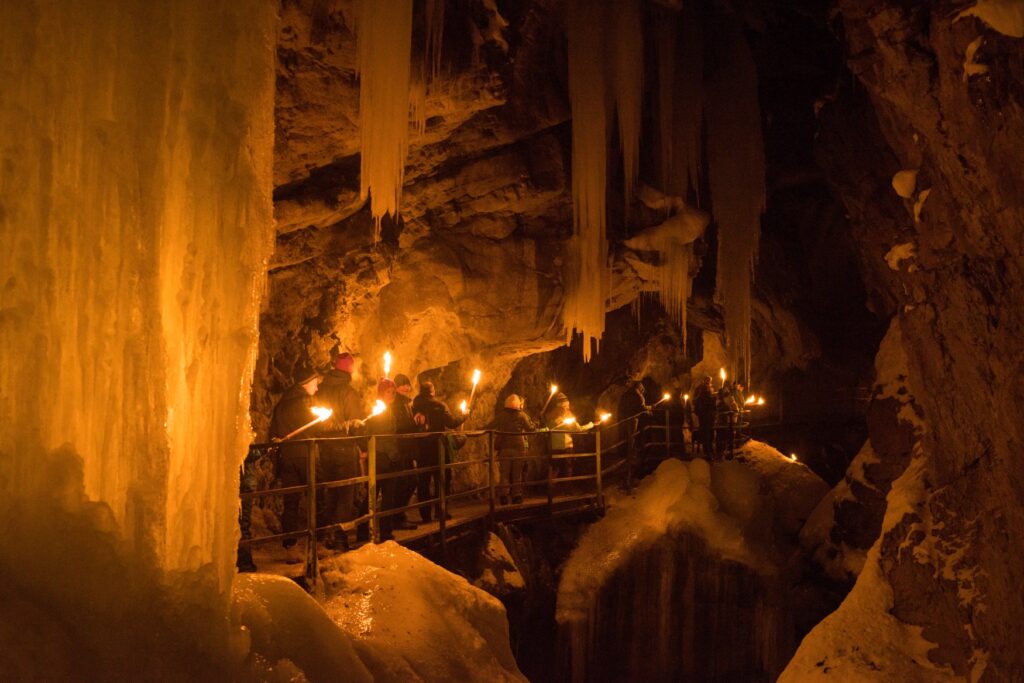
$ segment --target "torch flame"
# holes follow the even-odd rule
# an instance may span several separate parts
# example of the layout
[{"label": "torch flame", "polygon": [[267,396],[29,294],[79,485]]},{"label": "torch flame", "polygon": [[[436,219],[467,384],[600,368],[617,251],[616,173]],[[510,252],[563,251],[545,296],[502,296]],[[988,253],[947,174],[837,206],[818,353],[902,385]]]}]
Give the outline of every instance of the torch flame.
[{"label": "torch flame", "polygon": [[664,401],[666,401],[670,399],[670,394],[666,392],[666,393],[663,394],[662,399]]},{"label": "torch flame", "polygon": [[371,416],[376,416],[381,414],[385,411],[387,407],[383,400],[379,399],[375,401],[373,408],[371,412]]},{"label": "torch flame", "polygon": [[383,355],[383,361],[384,373],[385,379],[389,377],[392,364],[392,356],[390,351],[385,351]]},{"label": "torch flame", "polygon": [[469,410],[468,409],[467,401],[466,400],[462,400],[459,407],[462,414],[468,414]]},{"label": "torch flame", "polygon": [[474,369],[472,377],[472,383],[475,387],[478,384],[481,378],[481,371],[478,369]]},{"label": "torch flame", "polygon": [[791,460],[796,461],[798,460],[797,454],[795,453],[791,453],[790,456]]},{"label": "torch flame", "polygon": [[765,404],[765,400],[764,397],[758,397],[756,404],[759,405],[763,405]]},{"label": "torch flame", "polygon": [[744,402],[745,405],[750,405],[755,403],[757,399],[756,395],[751,394]]},{"label": "torch flame", "polygon": [[564,418],[562,421],[562,425],[567,426],[574,424],[576,422],[576,418],[572,416],[571,416]]},{"label": "torch flame", "polygon": [[690,397],[689,393],[683,395],[683,397],[684,403],[688,401]]},{"label": "torch flame", "polygon": [[558,387],[555,383],[550,386],[550,393],[552,396],[557,393],[558,389]]},{"label": "torch flame", "polygon": [[720,368],[719,375],[720,378],[723,383],[727,379],[727,374],[725,368],[723,367],[724,368]]},{"label": "torch flame", "polygon": [[608,421],[612,416],[610,413],[606,412],[601,412],[599,415],[599,421],[603,423]]},{"label": "torch flame", "polygon": [[326,407],[316,406],[311,407],[311,412],[317,417],[319,422],[322,422],[330,418],[333,413],[332,409]]}]

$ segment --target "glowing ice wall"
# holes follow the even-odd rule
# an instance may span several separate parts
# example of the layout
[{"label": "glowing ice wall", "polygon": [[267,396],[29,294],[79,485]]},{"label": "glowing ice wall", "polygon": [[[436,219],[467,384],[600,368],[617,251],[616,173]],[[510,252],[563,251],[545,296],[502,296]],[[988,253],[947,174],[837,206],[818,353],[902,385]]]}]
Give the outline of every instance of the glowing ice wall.
[{"label": "glowing ice wall", "polygon": [[723,34],[717,44],[719,51],[719,64],[708,85],[706,118],[707,122],[708,174],[712,201],[712,210],[718,225],[717,294],[725,310],[725,327],[730,357],[736,372],[745,379],[749,375],[750,351],[751,283],[754,262],[758,249],[761,216],[765,205],[765,169],[756,67],[740,26],[733,21],[724,26]]},{"label": "glowing ice wall", "polygon": [[639,150],[642,120],[644,52],[642,14],[640,0],[618,0],[611,6],[609,35],[615,39],[609,41],[612,52],[612,76],[611,80],[617,114],[619,134],[623,158],[625,199],[628,206],[632,198],[639,169]]},{"label": "glowing ice wall", "polygon": [[371,197],[371,211],[379,238],[380,223],[385,213],[398,217],[407,154],[410,108],[411,39],[413,0],[363,0],[359,3],[358,34],[360,85],[360,127],[361,149],[360,180],[362,198]]},{"label": "glowing ice wall", "polygon": [[[177,0],[62,2],[0,2],[0,329],[0,530],[7,540],[52,521],[57,509],[82,522],[66,530],[77,544],[91,532],[116,538],[115,551],[153,568],[156,575],[202,570],[223,591],[232,577],[237,533],[237,472],[249,439],[248,397],[256,345],[258,300],[272,243],[271,181],[276,3],[269,0]],[[73,578],[93,593],[80,597],[103,609],[103,587],[125,593],[138,576],[90,576],[81,555],[65,558],[80,570]],[[34,538],[33,558],[46,558],[70,542],[65,538]],[[19,549],[3,544],[0,562],[9,573],[20,569],[9,557]],[[51,578],[55,590],[78,591]],[[84,546],[106,552],[101,542]]]},{"label": "glowing ice wall", "polygon": [[571,272],[568,278],[564,316],[568,343],[575,331],[583,335],[583,357],[589,360],[592,342],[599,343],[604,331],[605,307],[610,285],[610,271],[607,263],[606,218],[605,192],[607,175],[608,105],[607,71],[603,58],[607,47],[604,43],[607,9],[603,3],[590,3],[585,0],[570,0],[568,8],[569,88],[572,111],[572,180],[574,232],[571,251]]}]

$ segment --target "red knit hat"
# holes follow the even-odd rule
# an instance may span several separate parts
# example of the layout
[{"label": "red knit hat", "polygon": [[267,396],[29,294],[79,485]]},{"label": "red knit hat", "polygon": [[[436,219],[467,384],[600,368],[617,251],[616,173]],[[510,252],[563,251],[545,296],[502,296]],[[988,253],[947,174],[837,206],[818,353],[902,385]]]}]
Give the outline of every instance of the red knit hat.
[{"label": "red knit hat", "polygon": [[349,373],[350,374],[353,372],[355,359],[351,354],[346,352],[347,353],[342,353],[336,356],[333,363],[333,367],[337,370]]},{"label": "red knit hat", "polygon": [[383,397],[386,390],[390,389],[395,390],[396,386],[394,381],[388,378],[381,378],[378,383],[377,388],[377,393],[378,397]]}]

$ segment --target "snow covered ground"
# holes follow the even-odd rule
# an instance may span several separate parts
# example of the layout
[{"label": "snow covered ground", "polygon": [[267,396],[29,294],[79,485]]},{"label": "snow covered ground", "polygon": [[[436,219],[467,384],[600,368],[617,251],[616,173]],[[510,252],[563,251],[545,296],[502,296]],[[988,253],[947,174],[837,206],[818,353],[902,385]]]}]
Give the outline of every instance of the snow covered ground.
[{"label": "snow covered ground", "polygon": [[828,486],[804,465],[793,461],[766,444],[751,440],[737,455],[736,460],[711,464],[699,459],[689,462],[673,459],[664,461],[631,495],[611,498],[608,516],[586,531],[564,567],[558,593],[557,619],[562,623],[584,616],[600,588],[629,557],[647,549],[672,530],[683,528],[699,536],[724,559],[738,561],[765,573],[773,573],[775,568],[768,549],[776,535],[787,532],[795,535],[820,498],[828,492]]},{"label": "snow covered ground", "polygon": [[504,608],[497,599],[423,557],[392,542],[368,545],[324,563],[323,601],[319,603],[288,579],[264,574],[241,575],[236,579],[232,614],[236,623],[244,627],[238,640],[244,658],[247,644],[252,643],[248,663],[251,676],[263,680],[294,680],[300,674],[310,681],[525,681],[516,664],[510,648],[508,624]]}]

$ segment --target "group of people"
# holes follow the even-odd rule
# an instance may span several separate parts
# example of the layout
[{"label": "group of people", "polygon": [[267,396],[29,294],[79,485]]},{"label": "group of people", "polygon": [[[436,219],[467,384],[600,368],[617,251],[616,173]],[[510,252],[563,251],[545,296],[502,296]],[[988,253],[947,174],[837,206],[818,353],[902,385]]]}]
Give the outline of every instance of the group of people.
[{"label": "group of people", "polygon": [[[316,508],[318,527],[343,523],[367,513],[369,495],[380,495],[380,510],[417,509],[412,502],[415,495],[422,523],[429,523],[442,509],[434,503],[442,490],[451,491],[451,468],[446,471],[445,481],[438,481],[440,462],[450,463],[466,437],[457,432],[469,413],[455,414],[437,396],[432,381],[422,381],[415,396],[410,378],[403,374],[378,380],[377,397],[384,407],[367,416],[363,397],[353,385],[354,356],[341,352],[324,374],[311,368],[299,368],[295,382],[275,405],[268,435],[277,445],[276,474],[282,487],[307,485],[310,463],[309,444],[289,440],[299,430],[298,439],[318,438],[319,454],[314,463],[316,481],[338,481],[365,475],[369,436],[376,436],[376,471],[379,479],[377,492],[355,484],[321,489]],[[595,423],[579,424],[566,394],[555,391],[536,420],[527,413],[522,396],[509,394],[491,424],[499,469],[494,474],[500,505],[521,504],[531,457],[529,432],[546,431],[544,444],[554,478],[573,477],[573,434],[591,430]],[[710,458],[726,449],[726,438],[715,438],[717,417],[726,415],[727,424],[735,425],[743,402],[743,385],[726,383],[716,392],[709,376],[694,391],[693,404],[684,404],[686,426],[695,433],[694,445]],[[646,401],[642,382],[632,382],[619,400],[618,413],[624,420],[626,442],[632,454],[652,408]],[[394,530],[415,529],[417,525],[403,512],[380,517],[380,538],[392,539]],[[299,529],[299,495],[285,495],[281,523],[284,534]],[[339,529],[323,538],[328,547],[348,548],[348,535]],[[330,417],[310,427],[313,407],[330,408]],[[242,504],[243,535],[247,528],[249,505]],[[254,475],[247,469],[243,474],[243,490],[247,480],[254,489]],[[427,470],[403,476],[386,476],[419,468]],[[362,524],[356,533],[368,537],[368,527]],[[284,548],[294,548],[296,539],[285,539]],[[360,437],[355,439],[334,439],[330,437]]]},{"label": "group of people", "polygon": [[709,459],[731,453],[735,443],[739,420],[745,400],[743,383],[723,381],[722,386],[716,392],[711,376],[705,376],[693,393],[692,409],[686,411],[685,423],[695,436],[694,443],[695,454],[699,450]]}]

